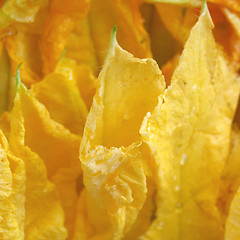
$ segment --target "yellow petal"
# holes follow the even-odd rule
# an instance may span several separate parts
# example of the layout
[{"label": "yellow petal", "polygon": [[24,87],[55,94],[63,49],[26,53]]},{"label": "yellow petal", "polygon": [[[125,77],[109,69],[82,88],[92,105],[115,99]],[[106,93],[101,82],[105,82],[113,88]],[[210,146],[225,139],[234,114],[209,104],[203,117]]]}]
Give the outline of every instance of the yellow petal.
[{"label": "yellow petal", "polygon": [[7,138],[7,140],[9,135],[10,129],[10,113],[5,111],[0,117],[0,128],[3,132],[3,133]]},{"label": "yellow petal", "polygon": [[82,97],[84,100],[89,110],[92,105],[92,101],[96,91],[97,81],[96,76],[95,78],[94,73],[91,68],[86,65],[78,65],[77,68],[77,84]]},{"label": "yellow petal", "polygon": [[230,153],[227,160],[226,164],[225,164],[221,178],[221,185],[218,200],[218,204],[222,212],[223,216],[223,220],[225,221],[229,211],[231,202],[240,185],[240,173],[239,175],[240,169],[239,155],[240,153],[240,131],[236,124],[235,124],[232,130],[231,142],[231,146]]},{"label": "yellow petal", "polygon": [[[26,202],[25,206],[26,208],[25,231],[25,239],[65,239],[66,237],[66,230],[63,225],[64,218],[64,214],[54,185],[47,180],[47,173],[42,159],[25,144],[25,138],[24,140],[25,133],[23,113],[22,105],[25,106],[24,100],[29,96],[26,89],[21,84],[18,91],[14,102],[14,106],[12,114],[10,138],[10,146],[15,155],[23,159],[26,169]],[[42,215],[43,211],[45,215]]]},{"label": "yellow petal", "polygon": [[113,35],[110,45],[105,63],[98,79],[99,83],[98,89],[93,101],[93,105],[88,116],[80,149],[80,157],[82,164],[84,180],[84,184],[87,190],[86,196],[87,202],[87,218],[89,222],[87,225],[91,226],[90,237],[93,236],[97,239],[120,239],[129,231],[136,220],[137,216],[143,205],[146,198],[146,178],[143,164],[144,160],[142,143],[137,141],[140,139],[139,130],[143,116],[157,104],[157,96],[162,93],[165,86],[165,82],[155,61],[151,59],[142,59],[135,58],[129,53],[123,50],[118,44]]},{"label": "yellow petal", "polygon": [[42,47],[43,70],[44,74],[47,74],[54,70],[56,65],[59,60],[66,45],[68,38],[76,23],[84,17],[87,13],[89,6],[89,0],[76,0],[70,1],[66,4],[65,0],[54,0],[51,5],[49,14],[42,36],[41,49]]},{"label": "yellow petal", "polygon": [[169,4],[184,5],[200,6],[201,6],[201,0],[144,0],[145,2],[154,3],[165,3]]},{"label": "yellow petal", "polygon": [[73,30],[69,36],[66,47],[66,56],[76,61],[77,65],[77,84],[84,100],[89,110],[92,104],[92,99],[95,93],[96,87],[96,80],[95,76],[98,74],[98,70],[99,64],[97,57],[97,49],[95,49],[94,42],[91,36],[91,28],[88,15],[87,17],[77,23],[76,24]]},{"label": "yellow petal", "polygon": [[[109,51],[102,71],[98,79],[100,83],[98,87],[98,92],[94,99],[92,111],[90,111],[88,123],[90,127],[86,126],[85,135],[90,138],[90,135],[93,134],[90,141],[94,145],[100,144],[107,147],[116,146],[114,147],[128,146],[139,139],[139,129],[143,118],[148,111],[156,105],[158,95],[166,87],[161,73],[155,61],[151,59],[141,59],[135,58],[129,53],[122,49],[114,39],[112,45]],[[98,128],[93,128],[93,124],[97,124]],[[97,123],[98,117],[100,121]],[[97,129],[103,129],[101,131]]]},{"label": "yellow petal", "polygon": [[40,77],[42,73],[42,69],[40,56],[39,41],[39,36],[34,34],[26,33],[19,31],[6,39],[5,44],[7,52],[11,61],[11,70],[13,75],[15,75],[19,63],[22,63],[22,82],[28,86],[30,86],[32,83],[40,81]]},{"label": "yellow petal", "polygon": [[34,18],[40,7],[46,5],[47,0],[42,0],[34,2],[29,0],[7,0],[2,7],[1,11],[2,9],[3,14],[10,18],[12,20],[22,22],[33,22],[34,20]]},{"label": "yellow petal", "polygon": [[156,211],[156,202],[155,202],[157,190],[157,186],[156,181],[157,183],[156,168],[156,163],[149,147],[147,143],[143,142],[142,143],[141,148],[141,152],[143,155],[143,163],[144,171],[146,178],[147,190],[147,194],[146,199],[142,208],[139,212],[138,216],[132,227],[129,232],[127,232],[123,239],[126,240],[139,239],[139,235],[140,236],[145,233],[150,226],[152,222],[155,217]]},{"label": "yellow petal", "polygon": [[216,204],[222,170],[228,155],[232,120],[234,116],[239,94],[239,80],[217,49],[212,33],[213,23],[205,5],[197,23],[191,31],[178,65],[173,75],[171,84],[160,99],[159,103],[151,115],[146,117],[141,130],[144,139],[148,141],[157,162],[158,188],[156,218],[147,232],[141,239],[220,239],[224,236],[220,216]]},{"label": "yellow petal", "polygon": [[81,192],[81,193],[78,200],[77,211],[78,214],[77,215],[74,232],[73,240],[80,240],[78,239],[84,240],[88,239],[88,236],[94,236],[91,230],[91,227],[89,223],[87,206],[87,202],[88,202],[86,197],[87,193],[85,187]]},{"label": "yellow petal", "polygon": [[12,155],[8,148],[8,144],[6,139],[1,130],[0,131],[0,165],[1,171],[0,177],[1,181],[0,190],[0,204],[1,212],[0,231],[0,235],[1,239],[5,240],[9,239],[24,240],[24,228],[25,206],[25,198],[24,194],[25,186],[25,176],[24,165],[22,160]]},{"label": "yellow petal", "polygon": [[88,192],[87,203],[88,216],[89,222],[86,224],[91,226],[91,232],[93,234],[87,237],[97,236],[101,239],[107,239],[102,236],[108,236],[108,239],[120,239],[129,231],[137,217],[142,207],[146,197],[146,180],[142,164],[141,149],[139,144],[134,144],[126,148],[114,148],[108,149],[100,146],[94,148],[91,152],[91,156],[82,157],[82,165],[84,176],[84,184]]},{"label": "yellow petal", "polygon": [[93,39],[91,35],[91,31],[93,26],[91,26],[89,21],[89,17],[87,16],[82,20],[76,23],[76,24],[73,30],[70,34],[66,45],[67,50],[66,51],[66,56],[71,58],[75,60],[79,65],[84,64],[88,66],[96,72],[97,68],[99,64],[97,57]]},{"label": "yellow petal", "polygon": [[235,195],[231,204],[228,218],[226,223],[225,238],[223,239],[228,240],[236,240],[240,238],[240,220],[239,222],[240,216],[240,208],[239,210],[240,202],[240,188],[238,188],[238,190]]},{"label": "yellow petal", "polygon": [[54,72],[48,75],[45,79],[38,83],[32,85],[31,92],[39,101],[45,105],[49,112],[52,119],[60,123],[68,129],[73,133],[77,134],[82,135],[85,122],[87,115],[87,108],[83,100],[80,95],[77,85],[76,74],[77,74],[76,63],[70,59],[63,58],[58,64]]}]

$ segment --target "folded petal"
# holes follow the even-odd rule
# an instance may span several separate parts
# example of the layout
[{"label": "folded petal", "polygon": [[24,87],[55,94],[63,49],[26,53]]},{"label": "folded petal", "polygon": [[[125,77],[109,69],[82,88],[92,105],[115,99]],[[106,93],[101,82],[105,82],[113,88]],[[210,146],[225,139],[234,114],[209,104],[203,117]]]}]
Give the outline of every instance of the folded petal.
[{"label": "folded petal", "polygon": [[99,83],[92,107],[88,116],[80,149],[80,159],[82,163],[84,182],[86,188],[87,210],[87,216],[88,222],[86,225],[90,226],[89,234],[85,239],[96,237],[96,239],[121,239],[131,228],[136,220],[141,209],[146,199],[147,191],[147,185],[144,164],[145,161],[143,144],[138,140],[140,139],[139,130],[143,117],[148,111],[151,111],[157,103],[157,97],[164,89],[165,83],[160,71],[155,61],[151,59],[141,59],[135,58],[129,53],[123,50],[118,44],[113,33],[105,63],[98,79]]}]

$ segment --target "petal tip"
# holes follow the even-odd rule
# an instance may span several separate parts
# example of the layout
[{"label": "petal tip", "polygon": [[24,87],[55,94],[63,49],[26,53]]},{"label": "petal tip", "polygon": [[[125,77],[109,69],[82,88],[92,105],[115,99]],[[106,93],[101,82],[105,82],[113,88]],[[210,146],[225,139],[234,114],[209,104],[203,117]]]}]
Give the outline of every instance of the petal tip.
[{"label": "petal tip", "polygon": [[21,83],[20,70],[20,69],[22,65],[22,63],[20,63],[17,68],[16,75],[16,83],[17,89],[18,89]]}]

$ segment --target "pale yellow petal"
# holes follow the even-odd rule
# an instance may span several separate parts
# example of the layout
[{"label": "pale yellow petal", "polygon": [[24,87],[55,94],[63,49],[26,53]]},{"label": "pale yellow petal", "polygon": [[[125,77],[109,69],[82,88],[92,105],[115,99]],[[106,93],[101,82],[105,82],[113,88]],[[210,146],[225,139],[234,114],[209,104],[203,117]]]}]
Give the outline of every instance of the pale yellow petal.
[{"label": "pale yellow petal", "polygon": [[[80,159],[82,163],[84,182],[86,188],[87,210],[87,224],[90,228],[86,239],[121,239],[126,233],[130,231],[140,212],[146,199],[147,191],[147,185],[144,163],[149,164],[145,158],[143,144],[138,140],[140,139],[139,130],[143,116],[157,104],[157,96],[162,93],[165,86],[165,83],[161,73],[155,61],[151,59],[141,59],[135,58],[129,53],[123,50],[118,44],[113,35],[104,65],[98,79],[99,83],[98,89],[93,101],[93,105],[88,116],[80,150]],[[84,224],[83,220],[79,223]]]},{"label": "pale yellow petal", "polygon": [[222,170],[228,155],[232,122],[236,108],[239,94],[239,80],[222,55],[217,49],[212,32],[213,25],[208,11],[205,6],[197,23],[191,31],[178,65],[172,77],[171,84],[160,99],[159,104],[151,114],[145,118],[141,131],[143,138],[148,141],[156,160],[157,165],[158,183],[157,208],[156,217],[148,231],[140,239],[196,239],[223,239],[223,230],[221,220],[216,204]]}]

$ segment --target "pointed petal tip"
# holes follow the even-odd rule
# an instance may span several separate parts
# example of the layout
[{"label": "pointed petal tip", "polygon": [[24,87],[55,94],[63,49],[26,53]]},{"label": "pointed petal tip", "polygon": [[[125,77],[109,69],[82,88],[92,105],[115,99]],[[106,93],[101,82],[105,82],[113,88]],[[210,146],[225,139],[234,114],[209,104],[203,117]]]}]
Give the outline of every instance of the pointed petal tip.
[{"label": "pointed petal tip", "polygon": [[110,38],[109,47],[108,49],[110,50],[117,42],[116,36],[117,32],[117,25],[115,24],[112,30]]},{"label": "pointed petal tip", "polygon": [[116,24],[115,24],[112,31],[111,36],[112,37],[116,38],[117,26]]},{"label": "pointed petal tip", "polygon": [[207,4],[207,0],[202,0],[201,14],[202,14],[208,9]]},{"label": "pointed petal tip", "polygon": [[22,63],[20,63],[17,68],[16,75],[16,83],[17,89],[21,83],[20,70],[20,69],[22,65]]},{"label": "pointed petal tip", "polygon": [[206,16],[210,25],[209,25],[212,30],[214,27],[214,23],[213,23],[211,15],[208,9],[207,0],[202,0],[202,4],[200,17],[202,16]]},{"label": "pointed petal tip", "polygon": [[113,47],[116,46],[117,42],[116,36],[117,32],[117,25],[114,25],[114,26],[111,33],[109,44],[107,53],[106,58],[107,59],[111,54]]},{"label": "pointed petal tip", "polygon": [[27,90],[26,86],[22,83],[21,78],[20,70],[22,65],[22,63],[20,63],[17,68],[16,75],[16,87],[17,91],[20,87],[20,86],[24,86],[22,87]]}]

